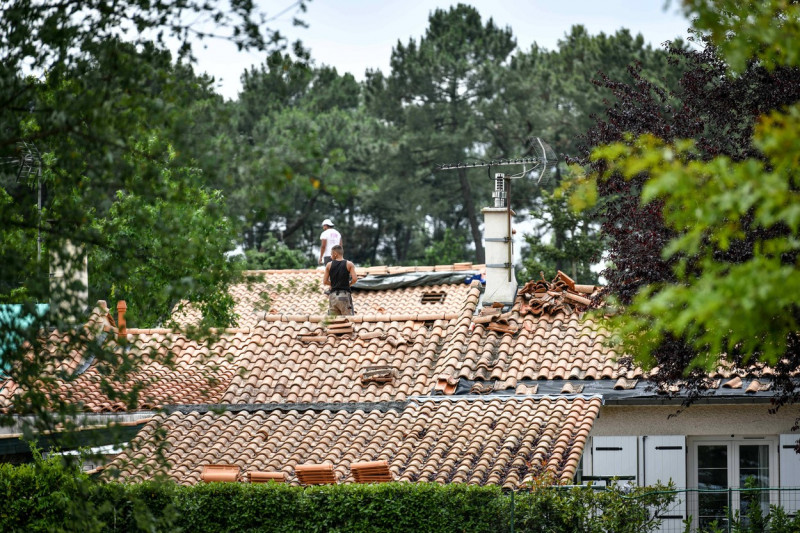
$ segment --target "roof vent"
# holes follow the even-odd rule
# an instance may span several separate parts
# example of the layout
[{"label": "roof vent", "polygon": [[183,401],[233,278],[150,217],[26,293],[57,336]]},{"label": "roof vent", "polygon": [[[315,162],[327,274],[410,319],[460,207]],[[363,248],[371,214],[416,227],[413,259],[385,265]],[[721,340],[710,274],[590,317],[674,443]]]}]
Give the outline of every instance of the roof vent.
[{"label": "roof vent", "polygon": [[332,464],[304,464],[295,466],[295,472],[301,484],[307,485],[337,484],[336,474]]},{"label": "roof vent", "polygon": [[283,472],[273,472],[253,471],[248,472],[248,476],[250,483],[266,483],[270,481],[273,481],[277,483],[282,483],[286,482],[286,474]]},{"label": "roof vent", "polygon": [[356,483],[369,483],[392,482],[394,478],[389,468],[388,461],[383,460],[379,461],[365,462],[351,464],[351,471]]},{"label": "roof vent", "polygon": [[201,477],[202,481],[207,482],[236,482],[238,479],[240,471],[240,467],[237,465],[223,464],[210,464],[208,465],[204,465]]},{"label": "roof vent", "polygon": [[442,291],[437,292],[425,292],[422,294],[421,301],[422,304],[437,304],[444,303],[446,296],[446,292]]}]

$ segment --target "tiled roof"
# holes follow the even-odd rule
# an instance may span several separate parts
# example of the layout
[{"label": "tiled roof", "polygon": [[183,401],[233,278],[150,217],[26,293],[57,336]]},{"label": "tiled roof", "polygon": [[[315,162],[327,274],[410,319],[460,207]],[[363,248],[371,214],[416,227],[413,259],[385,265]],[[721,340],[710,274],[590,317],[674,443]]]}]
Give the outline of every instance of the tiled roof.
[{"label": "tiled roof", "polygon": [[413,401],[401,409],[357,411],[337,410],[267,410],[228,412],[221,415],[195,412],[163,415],[148,423],[131,446],[112,466],[120,468],[122,477],[133,481],[147,476],[137,460],[153,468],[155,445],[150,438],[157,427],[166,429],[166,460],[172,465],[167,474],[179,483],[198,483],[204,464],[229,464],[241,466],[242,471],[284,472],[291,483],[298,484],[296,466],[307,463],[332,464],[340,482],[354,482],[349,466],[357,462],[386,460],[394,479],[401,481],[425,481],[445,483],[496,484],[506,487],[520,487],[533,476],[550,470],[563,482],[573,478],[587,438],[601,405],[600,398],[579,398],[574,399],[520,398],[467,401]]},{"label": "tiled roof", "polygon": [[[323,272],[319,270],[269,270],[245,272],[246,276],[254,281],[240,283],[231,287],[230,292],[236,302],[234,312],[239,316],[238,327],[253,327],[273,315],[302,316],[318,316],[327,314],[328,302],[322,283]],[[454,284],[410,287],[401,289],[374,291],[353,290],[352,295],[355,312],[359,315],[397,315],[449,313],[459,312],[469,291],[469,284]],[[187,304],[178,305],[172,319],[182,325],[198,323],[201,317],[199,310]],[[361,277],[371,274],[381,274],[425,271],[425,267],[373,267],[366,269],[357,269],[357,274]],[[434,301],[424,296],[431,294],[443,295]],[[451,271],[458,272],[464,270],[450,264]],[[436,267],[440,271],[446,271],[446,267]]]},{"label": "tiled roof", "polygon": [[[590,319],[582,320],[577,312],[536,315],[525,310],[526,301],[521,297],[510,311],[503,314],[501,309],[483,308],[475,315],[481,289],[477,282],[467,289],[457,313],[358,315],[347,319],[345,328],[326,323],[323,315],[270,315],[255,327],[229,330],[209,347],[168,330],[128,330],[127,355],[141,364],[124,386],[127,391],[136,384],[143,385],[138,409],[169,405],[342,402],[347,403],[397,401],[433,394],[537,394],[536,380],[606,380],[617,390],[629,390],[645,377],[639,368],[629,369],[615,362],[616,354],[604,344],[607,334]],[[74,376],[58,382],[60,396],[83,403],[85,410],[97,412],[124,410],[125,406],[110,400],[98,387],[102,370],[96,361],[84,368],[84,355],[74,351],[61,361],[59,369]],[[753,373],[734,373],[722,368],[710,376],[709,389],[724,387],[751,393],[769,389],[771,369],[753,369]],[[0,391],[0,409],[7,408],[17,385],[8,379]],[[164,356],[168,350],[175,354],[174,368],[152,361],[149,355],[153,350]],[[741,384],[744,377],[761,378],[763,382]],[[559,394],[577,393],[564,383]],[[385,296],[388,291],[372,291]],[[50,347],[58,345],[54,336]]]},{"label": "tiled roof", "polygon": [[[107,380],[117,392],[128,393],[135,387],[139,388],[137,409],[148,409],[169,404],[194,404],[219,403],[221,396],[229,386],[236,368],[230,361],[245,342],[243,334],[231,334],[208,346],[177,333],[164,330],[133,330],[128,330],[128,345],[115,347],[121,357],[127,357],[135,366],[122,382]],[[122,402],[110,399],[100,387],[106,364],[90,359],[86,361],[87,355],[74,350],[66,354],[58,353],[65,340],[57,333],[53,333],[44,345],[47,352],[42,355],[59,363],[52,368],[53,374],[57,370],[63,377],[47,384],[47,388],[64,400],[81,404],[86,412],[116,412],[128,410]],[[14,394],[21,392],[12,379],[0,391],[0,409],[8,409]],[[170,365],[164,364],[169,353]],[[152,360],[156,354],[159,360]]]},{"label": "tiled roof", "polygon": [[[438,346],[442,343],[449,328],[450,320],[438,319],[429,326],[417,321],[363,322],[353,324],[353,335],[326,335],[324,326],[318,323],[272,322],[268,329],[258,330],[252,335],[253,343],[238,354],[235,361],[242,369],[233,379],[222,399],[222,403],[237,404],[283,402],[346,402],[402,400],[409,396],[427,394],[431,391]],[[380,369],[384,369],[384,380],[369,379],[380,373]]]},{"label": "tiled roof", "polygon": [[[495,317],[469,317],[459,320],[443,349],[437,368],[439,373],[472,380],[496,380],[506,384],[503,388],[515,388],[518,381],[525,379],[602,379],[635,378],[643,376],[640,369],[627,370],[615,362],[616,354],[604,344],[608,335],[590,319],[583,320],[575,314],[536,315],[528,314],[520,317],[518,302],[509,313]],[[505,322],[512,333],[490,327],[497,322]]]}]

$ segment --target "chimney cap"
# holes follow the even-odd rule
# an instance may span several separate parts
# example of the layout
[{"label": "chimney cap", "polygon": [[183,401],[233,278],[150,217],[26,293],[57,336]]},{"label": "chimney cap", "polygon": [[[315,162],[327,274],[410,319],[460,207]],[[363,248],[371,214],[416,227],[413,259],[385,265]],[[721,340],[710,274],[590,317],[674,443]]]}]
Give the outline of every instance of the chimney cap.
[{"label": "chimney cap", "polygon": [[117,302],[117,310],[125,310],[127,309],[127,305],[125,301],[123,300],[121,300]]}]

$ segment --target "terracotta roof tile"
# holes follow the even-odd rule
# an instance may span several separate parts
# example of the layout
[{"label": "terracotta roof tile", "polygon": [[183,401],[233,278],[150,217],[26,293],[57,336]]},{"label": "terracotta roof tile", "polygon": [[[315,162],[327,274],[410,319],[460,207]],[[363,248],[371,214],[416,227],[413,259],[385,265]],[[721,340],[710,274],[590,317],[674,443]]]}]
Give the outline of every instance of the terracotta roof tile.
[{"label": "terracotta roof tile", "polygon": [[[234,286],[229,290],[236,303],[234,311],[240,317],[239,326],[252,328],[271,317],[284,315],[302,323],[312,316],[324,316],[329,306],[322,283],[323,271],[315,270],[280,270],[250,271],[245,273],[247,280]],[[352,294],[356,314],[393,316],[396,321],[405,316],[457,313],[462,309],[470,289],[468,285],[463,283],[388,290],[354,290]],[[201,316],[199,310],[183,301],[174,309],[173,318],[178,324],[197,324]],[[379,267],[366,269],[356,269],[360,278],[368,274],[382,274],[423,271],[422,267]],[[436,266],[435,271],[458,271],[482,267],[469,264]],[[436,293],[444,296],[434,299],[423,297],[429,293]]]},{"label": "terracotta roof tile", "polygon": [[[247,472],[285,472],[296,485],[304,463],[329,463],[344,483],[356,480],[351,468],[354,463],[385,461],[393,477],[402,481],[428,480],[443,483],[459,480],[475,484],[494,483],[520,487],[526,478],[548,469],[564,480],[569,479],[581,456],[585,437],[599,411],[600,399],[517,399],[468,402],[413,402],[400,411],[288,411],[261,411],[233,414],[175,414],[159,417],[145,426],[133,444],[117,461],[125,477],[132,479],[147,477],[139,468],[124,462],[139,454],[153,464],[150,437],[159,425],[167,431],[167,439],[174,444],[167,451],[167,459],[173,466],[168,474],[180,483],[195,483],[201,479],[202,466],[229,462]],[[253,418],[258,419],[262,429],[251,435]],[[198,429],[186,431],[187,422]],[[141,453],[133,451],[141,444]]]},{"label": "terracotta roof tile", "polygon": [[[615,380],[614,388],[627,389],[646,377],[639,368],[623,368],[615,361],[617,353],[604,345],[608,335],[593,320],[562,312],[539,315],[521,313],[520,300],[509,310],[487,307],[475,313],[480,294],[479,284],[442,286],[448,291],[463,291],[457,299],[460,306],[447,309],[448,313],[409,312],[405,314],[358,315],[342,319],[347,331],[334,334],[326,317],[297,314],[298,309],[284,308],[285,314],[271,315],[251,327],[227,330],[210,347],[168,330],[129,330],[127,353],[141,364],[121,391],[129,390],[134,382],[144,386],[137,408],[144,409],[171,404],[237,404],[401,401],[413,396],[455,393],[460,383],[468,383],[476,395],[515,390],[517,394],[536,394],[535,388],[518,384],[523,380]],[[78,350],[58,350],[59,333],[51,335],[50,370],[77,374],[56,384],[58,393],[70,400],[83,402],[87,410],[109,412],[123,410],[126,406],[105,396],[99,386],[101,369],[96,361],[85,367],[84,355]],[[316,271],[267,271],[266,276],[275,287],[292,287],[279,293],[281,297],[303,292],[320,273]],[[761,366],[740,375],[723,365],[712,374],[710,387],[743,387],[742,378],[759,379],[768,384],[773,371]],[[7,409],[17,388],[13,380],[6,380],[0,392],[0,409]],[[174,353],[174,367],[152,361],[151,352],[162,356]],[[370,291],[389,302],[397,295],[389,291]],[[745,384],[749,393],[766,385]],[[587,294],[579,285],[574,285],[576,293]],[[242,302],[250,301],[249,293],[242,295]],[[559,277],[566,290],[571,286]]]},{"label": "terracotta roof tile", "polygon": [[[236,369],[228,360],[228,356],[233,348],[228,338],[208,347],[176,333],[138,333],[134,330],[128,336],[129,345],[114,347],[121,358],[128,358],[134,365],[124,382],[109,382],[113,389],[120,394],[127,394],[135,387],[139,387],[137,409],[148,409],[168,404],[191,404],[218,403],[223,393],[227,389]],[[49,371],[59,370],[62,377],[52,383],[53,393],[70,402],[83,404],[84,410],[98,412],[117,412],[126,410],[126,405],[119,400],[109,398],[101,388],[101,377],[107,372],[106,363],[92,359],[85,360],[86,356],[75,349],[64,355],[60,348],[64,341],[64,335],[53,333],[40,356],[54,360]],[[19,391],[13,381],[9,381],[0,393],[0,408],[7,408],[12,400],[11,396]],[[167,356],[171,356],[172,362],[169,367],[162,362]]]}]

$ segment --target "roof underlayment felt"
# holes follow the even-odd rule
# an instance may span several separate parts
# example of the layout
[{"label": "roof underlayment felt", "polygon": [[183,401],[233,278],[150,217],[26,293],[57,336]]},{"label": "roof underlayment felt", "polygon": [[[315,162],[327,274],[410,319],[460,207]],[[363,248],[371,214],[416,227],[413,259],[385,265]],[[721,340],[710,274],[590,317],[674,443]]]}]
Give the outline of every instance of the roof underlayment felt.
[{"label": "roof underlayment felt", "polygon": [[357,283],[351,287],[355,290],[387,290],[414,287],[460,284],[470,281],[476,276],[480,276],[480,272],[476,271],[461,271],[457,272],[414,272],[380,275],[373,275],[359,279]]}]

